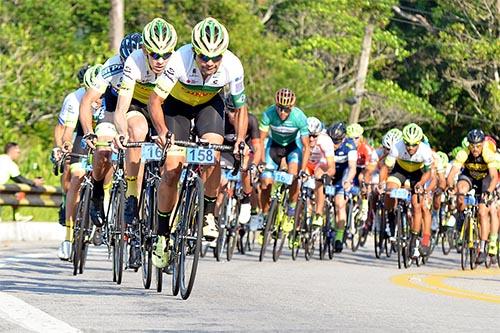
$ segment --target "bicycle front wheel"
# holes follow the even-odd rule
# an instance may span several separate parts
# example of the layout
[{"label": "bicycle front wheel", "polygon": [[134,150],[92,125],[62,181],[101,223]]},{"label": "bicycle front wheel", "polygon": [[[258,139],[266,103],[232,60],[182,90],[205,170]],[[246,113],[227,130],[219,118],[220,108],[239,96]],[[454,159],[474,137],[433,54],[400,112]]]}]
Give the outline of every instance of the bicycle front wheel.
[{"label": "bicycle front wheel", "polygon": [[141,216],[141,223],[140,227],[141,235],[140,240],[141,238],[142,266],[142,277],[144,288],[149,289],[151,285],[153,269],[152,264],[153,232],[156,228],[157,223],[156,220],[157,217],[156,212],[156,187],[152,184],[147,184],[143,190],[141,197],[142,198],[140,206]]},{"label": "bicycle front wheel", "polygon": [[201,179],[198,175],[194,180],[192,185],[187,190],[186,196],[189,200],[185,201],[186,206],[183,212],[183,220],[181,223],[185,228],[181,228],[180,237],[181,237],[180,246],[181,244],[179,261],[180,265],[180,290],[182,299],[186,300],[190,295],[195,281],[202,239],[204,192],[203,184]]},{"label": "bicycle front wheel", "polygon": [[113,279],[117,284],[121,284],[123,273],[123,265],[124,249],[126,245],[125,240],[125,225],[124,216],[125,194],[125,189],[123,184],[119,184],[116,188],[114,195],[112,198],[112,211],[113,239],[112,243],[113,249]]},{"label": "bicycle front wheel", "polygon": [[265,226],[262,237],[262,243],[259,257],[259,261],[262,261],[264,257],[271,237],[270,237],[273,230],[276,218],[277,208],[277,200],[273,199],[271,203],[269,211],[266,219]]},{"label": "bicycle front wheel", "polygon": [[90,224],[89,212],[89,208],[91,193],[91,188],[88,186],[84,186],[82,189],[81,197],[77,207],[77,212],[74,230],[73,251],[73,255],[72,259],[73,263],[73,275],[82,274],[84,266],[86,253],[85,235],[86,231]]}]

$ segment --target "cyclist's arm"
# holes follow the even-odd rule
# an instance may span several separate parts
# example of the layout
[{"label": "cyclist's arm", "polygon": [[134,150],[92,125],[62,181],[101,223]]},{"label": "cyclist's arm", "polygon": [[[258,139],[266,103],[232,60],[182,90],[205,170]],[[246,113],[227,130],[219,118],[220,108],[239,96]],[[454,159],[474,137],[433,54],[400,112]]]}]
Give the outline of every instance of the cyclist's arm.
[{"label": "cyclist's arm", "polygon": [[235,109],[237,122],[236,131],[236,137],[237,135],[236,142],[237,146],[240,142],[244,142],[248,127],[248,110],[246,105],[244,105],[240,107]]},{"label": "cyclist's arm", "polygon": [[166,125],[164,116],[162,108],[162,104],[164,99],[156,94],[156,92],[152,92],[149,98],[148,108],[151,118],[153,125],[157,132],[160,137],[164,137],[167,133],[168,129]]},{"label": "cyclist's arm", "polygon": [[127,125],[126,114],[130,106],[132,99],[132,94],[128,95],[119,95],[116,107],[114,114],[114,122],[118,135],[127,135]]},{"label": "cyclist's arm", "polygon": [[98,91],[90,87],[85,93],[80,103],[79,114],[79,118],[84,134],[93,133],[92,120],[92,103],[98,101],[102,94]]},{"label": "cyclist's arm", "polygon": [[488,171],[489,169],[490,181],[487,191],[491,193],[491,192],[495,191],[496,186],[498,181],[498,174],[497,170],[495,166],[489,166]]},{"label": "cyclist's arm", "polygon": [[62,137],[64,130],[64,125],[58,123],[55,127],[54,130],[54,147],[62,147],[63,144]]},{"label": "cyclist's arm", "polygon": [[426,172],[425,170],[419,182],[418,182],[414,185],[418,185],[423,187],[426,183],[431,177],[431,169],[428,169]]},{"label": "cyclist's arm", "polygon": [[253,163],[256,165],[260,164],[262,155],[263,153],[263,147],[261,138],[260,137],[251,140],[251,143],[254,150],[254,159]]},{"label": "cyclist's arm", "polygon": [[[263,147],[263,143],[268,136],[268,131],[261,128],[260,131],[260,140]],[[265,163],[265,149],[263,149],[261,150],[260,161],[261,163]]]},{"label": "cyclist's arm", "polygon": [[310,155],[311,150],[310,152],[309,137],[307,136],[301,136],[301,140],[303,147],[303,153],[301,170],[304,171],[306,171],[307,165]]},{"label": "cyclist's arm", "polygon": [[455,179],[456,176],[461,169],[461,165],[460,164],[456,164],[454,163],[447,178],[447,187],[450,188],[454,187]]},{"label": "cyclist's arm", "polygon": [[327,165],[327,172],[328,176],[333,177],[335,174],[336,169],[335,168],[335,158],[332,156],[328,157],[326,157]]},{"label": "cyclist's arm", "polygon": [[356,174],[357,162],[357,151],[355,150],[351,150],[348,154],[348,173],[345,181],[351,183],[353,180]]}]

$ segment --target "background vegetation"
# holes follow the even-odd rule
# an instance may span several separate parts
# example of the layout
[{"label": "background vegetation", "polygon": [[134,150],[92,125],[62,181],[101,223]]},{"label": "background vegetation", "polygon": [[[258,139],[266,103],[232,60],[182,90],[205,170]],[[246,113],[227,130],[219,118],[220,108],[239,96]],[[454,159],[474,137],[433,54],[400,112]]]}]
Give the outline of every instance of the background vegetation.
[{"label": "background vegetation", "polygon": [[[375,25],[369,67],[359,122],[377,139],[386,129],[412,121],[421,124],[434,145],[447,151],[459,142],[468,129],[478,126],[491,133],[500,133],[500,82],[498,64],[500,57],[500,0],[490,0],[220,0],[216,1],[190,0],[125,0],[125,32],[141,31],[146,22],[157,16],[165,18],[175,26],[179,36],[179,46],[190,41],[190,29],[201,19],[209,15],[216,17],[227,26],[231,37],[230,48],[241,60],[245,68],[247,92],[251,111],[258,114],[273,102],[273,94],[279,87],[288,86],[297,92],[299,106],[309,115],[315,115],[328,124],[336,120],[347,120],[350,109],[365,27],[369,22]],[[48,157],[52,143],[52,130],[65,95],[77,88],[76,72],[82,64],[102,62],[111,55],[108,42],[110,0],[79,1],[73,0],[3,0],[0,8],[0,145],[12,140],[20,142],[25,153],[20,165],[28,176],[43,175],[51,185],[59,181],[50,175]]]}]

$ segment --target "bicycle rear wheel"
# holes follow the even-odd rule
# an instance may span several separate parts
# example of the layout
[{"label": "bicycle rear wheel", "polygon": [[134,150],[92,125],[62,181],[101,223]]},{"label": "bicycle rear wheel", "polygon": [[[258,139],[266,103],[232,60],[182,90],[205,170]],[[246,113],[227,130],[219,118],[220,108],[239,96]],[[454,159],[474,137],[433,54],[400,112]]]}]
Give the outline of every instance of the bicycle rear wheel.
[{"label": "bicycle rear wheel", "polygon": [[195,281],[202,239],[203,216],[204,190],[201,178],[198,175],[194,180],[192,185],[187,190],[187,209],[184,210],[182,226],[184,226],[182,234],[179,263],[180,263],[180,291],[182,299],[186,300],[190,295]]},{"label": "bicycle rear wheel", "polygon": [[444,255],[448,255],[453,247],[454,247],[454,229],[452,228],[447,228],[441,238],[441,243],[442,251]]}]

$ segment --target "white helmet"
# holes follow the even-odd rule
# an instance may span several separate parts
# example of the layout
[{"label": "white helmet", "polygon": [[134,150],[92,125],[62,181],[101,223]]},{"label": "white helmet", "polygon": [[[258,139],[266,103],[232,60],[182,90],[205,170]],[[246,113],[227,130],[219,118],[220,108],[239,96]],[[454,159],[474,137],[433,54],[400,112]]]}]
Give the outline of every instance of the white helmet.
[{"label": "white helmet", "polygon": [[323,125],[319,119],[315,117],[308,117],[307,120],[308,129],[310,134],[313,135],[318,135],[323,129]]},{"label": "white helmet", "polygon": [[402,131],[396,128],[392,128],[394,129],[389,130],[384,136],[382,140],[382,144],[385,148],[390,150],[393,146],[395,144],[402,139],[403,133],[402,135]]}]

